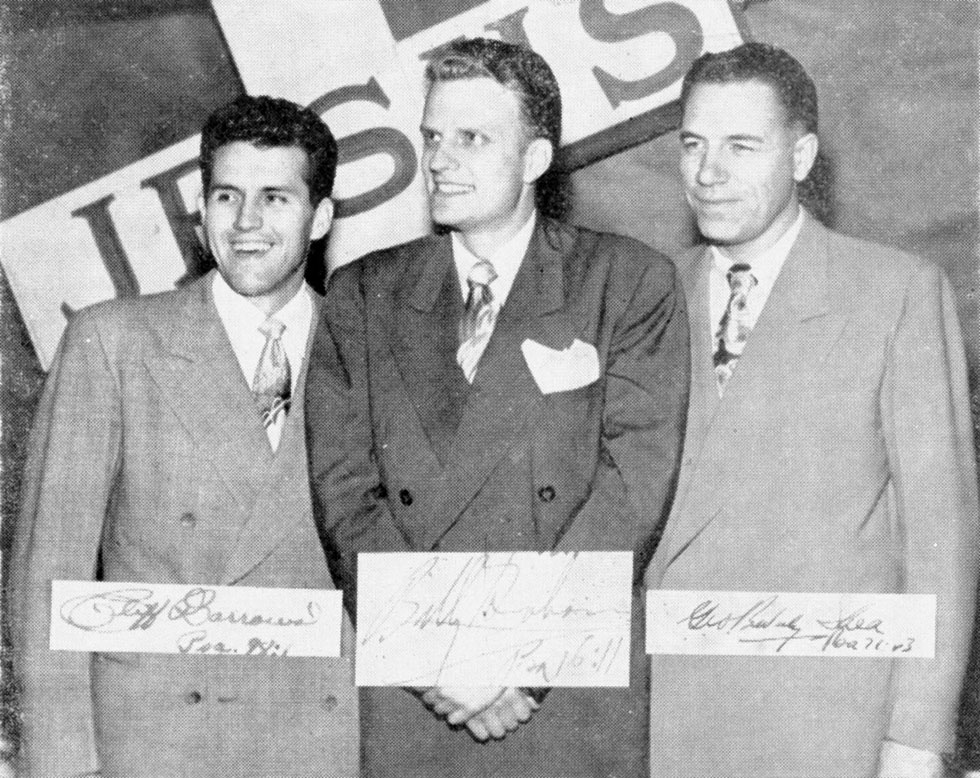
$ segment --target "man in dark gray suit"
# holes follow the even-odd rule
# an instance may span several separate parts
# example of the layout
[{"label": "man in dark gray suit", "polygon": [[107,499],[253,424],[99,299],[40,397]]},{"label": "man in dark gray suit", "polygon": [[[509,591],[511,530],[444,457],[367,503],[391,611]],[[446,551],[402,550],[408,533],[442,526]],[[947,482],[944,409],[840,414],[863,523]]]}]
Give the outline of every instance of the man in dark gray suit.
[{"label": "man in dark gray suit", "polygon": [[[631,239],[574,228],[555,220],[552,161],[561,135],[561,101],[555,77],[541,56],[519,46],[477,38],[452,44],[427,68],[430,84],[421,125],[431,216],[443,233],[370,255],[334,274],[327,293],[326,320],[311,357],[307,422],[316,508],[330,537],[337,573],[352,589],[356,551],[635,550],[637,574],[642,570],[674,476],[686,401],[688,373],[686,314],[670,261]],[[399,689],[366,689],[362,699],[365,770],[369,776],[638,776],[646,773],[646,672],[642,646],[636,643],[630,689],[554,689],[536,711],[541,693],[499,687],[427,690],[421,699],[455,728],[467,725],[473,739],[427,714],[417,698]],[[350,390],[349,419],[337,421],[345,406],[335,397],[338,375]],[[335,497],[340,482],[355,498],[346,512]],[[361,444],[338,439],[337,429],[360,430]]]}]

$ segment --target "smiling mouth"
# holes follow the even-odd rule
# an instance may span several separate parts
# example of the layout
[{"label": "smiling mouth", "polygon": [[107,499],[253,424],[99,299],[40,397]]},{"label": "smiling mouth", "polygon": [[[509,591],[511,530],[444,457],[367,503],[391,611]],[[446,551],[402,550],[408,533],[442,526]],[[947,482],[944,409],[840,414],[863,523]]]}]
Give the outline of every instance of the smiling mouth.
[{"label": "smiling mouth", "polygon": [[435,181],[433,187],[433,193],[444,195],[459,195],[469,193],[473,191],[473,186],[451,182]]},{"label": "smiling mouth", "polygon": [[246,241],[232,241],[230,244],[232,250],[237,254],[244,254],[248,255],[264,253],[271,249],[273,244],[269,241],[257,240],[250,240]]},{"label": "smiling mouth", "polygon": [[733,204],[735,200],[731,198],[721,199],[707,199],[699,197],[694,197],[695,202],[699,205],[705,207],[716,207]]}]

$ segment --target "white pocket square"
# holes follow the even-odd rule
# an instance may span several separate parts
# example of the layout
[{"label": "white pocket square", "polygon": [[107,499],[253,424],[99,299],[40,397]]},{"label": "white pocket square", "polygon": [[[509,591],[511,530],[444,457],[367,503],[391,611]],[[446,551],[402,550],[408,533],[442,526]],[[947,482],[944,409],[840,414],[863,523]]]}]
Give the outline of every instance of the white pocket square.
[{"label": "white pocket square", "polygon": [[521,344],[521,349],[533,378],[543,394],[574,390],[589,385],[600,378],[600,368],[598,354],[594,346],[581,340],[575,339],[569,348],[561,350],[553,349],[531,339],[527,339]]}]

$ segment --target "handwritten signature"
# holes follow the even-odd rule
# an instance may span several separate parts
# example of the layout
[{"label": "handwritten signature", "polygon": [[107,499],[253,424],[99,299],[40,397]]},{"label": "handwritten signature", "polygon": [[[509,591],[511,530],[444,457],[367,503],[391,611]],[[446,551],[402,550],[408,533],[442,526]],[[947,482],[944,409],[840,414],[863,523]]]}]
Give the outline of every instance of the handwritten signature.
[{"label": "handwritten signature", "polygon": [[[628,624],[628,613],[608,608],[593,609],[571,602],[568,586],[576,574],[576,557],[571,555],[543,591],[512,555],[498,562],[486,554],[469,558],[456,570],[459,563],[442,556],[430,557],[411,570],[398,594],[387,601],[376,619],[365,626],[360,636],[361,645],[380,644],[406,633],[435,632],[444,635],[443,649],[437,653],[434,665],[437,679],[452,668],[495,659],[504,673],[514,671],[551,683],[561,674],[587,667],[597,673],[610,673],[625,640],[620,633],[612,636],[589,628],[597,616],[614,615]],[[514,634],[515,641],[490,640],[484,652],[472,653],[473,638],[476,631]],[[431,583],[449,572],[449,584],[433,592]],[[466,642],[468,650],[459,647]]]},{"label": "handwritten signature", "polygon": [[280,615],[240,610],[222,610],[216,606],[217,591],[206,587],[192,587],[181,597],[172,603],[170,598],[159,598],[153,588],[132,587],[105,592],[83,595],[65,601],[60,607],[60,617],[66,623],[80,630],[103,633],[114,633],[151,629],[159,618],[198,627],[210,624],[229,624],[247,627],[261,626],[290,627],[303,627],[316,624],[322,616],[320,604],[308,600],[304,612],[298,615]]},{"label": "handwritten signature", "polygon": [[794,641],[818,642],[821,653],[833,650],[869,652],[911,653],[916,638],[910,636],[897,640],[887,638],[884,619],[867,615],[870,605],[863,605],[830,618],[807,620],[804,613],[784,607],[778,594],[757,601],[743,611],[727,611],[711,598],[698,603],[690,613],[677,621],[692,631],[716,631],[734,635],[739,643],[775,643],[777,654]]}]

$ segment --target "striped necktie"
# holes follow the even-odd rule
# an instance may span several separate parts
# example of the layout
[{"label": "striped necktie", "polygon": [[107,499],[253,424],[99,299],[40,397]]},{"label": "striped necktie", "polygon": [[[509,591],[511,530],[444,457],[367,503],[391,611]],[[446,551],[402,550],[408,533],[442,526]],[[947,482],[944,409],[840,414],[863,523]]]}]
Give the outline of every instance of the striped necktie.
[{"label": "striped necktie", "polygon": [[498,311],[489,285],[498,277],[493,266],[489,261],[480,260],[473,266],[468,275],[467,281],[469,289],[465,310],[459,325],[459,345],[456,356],[457,362],[462,369],[468,382],[472,383],[475,377],[478,363],[491,337]]}]

